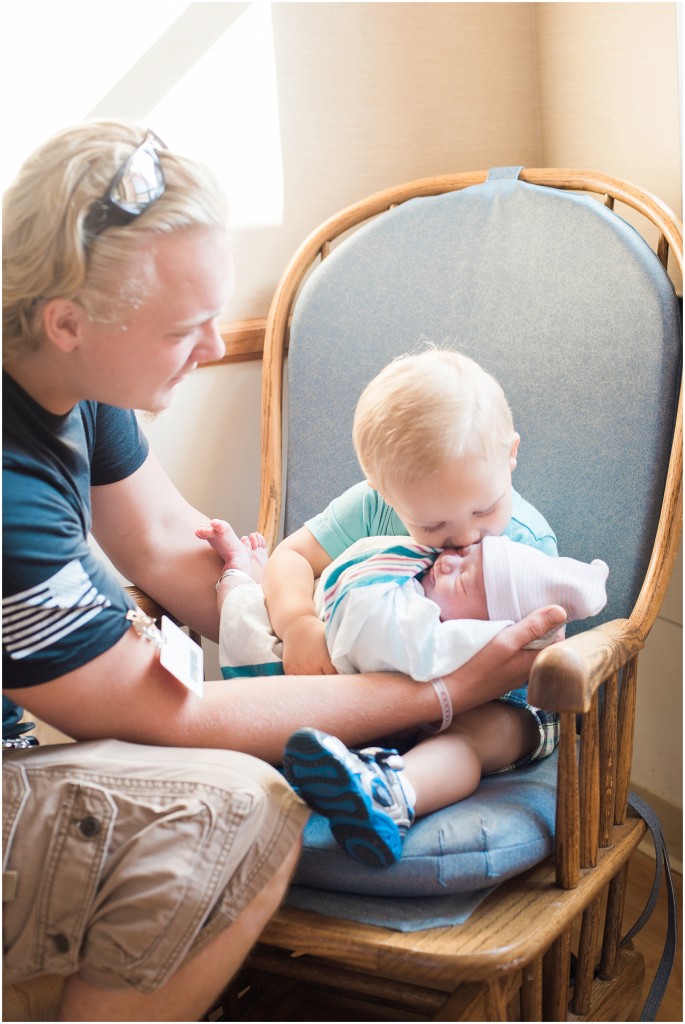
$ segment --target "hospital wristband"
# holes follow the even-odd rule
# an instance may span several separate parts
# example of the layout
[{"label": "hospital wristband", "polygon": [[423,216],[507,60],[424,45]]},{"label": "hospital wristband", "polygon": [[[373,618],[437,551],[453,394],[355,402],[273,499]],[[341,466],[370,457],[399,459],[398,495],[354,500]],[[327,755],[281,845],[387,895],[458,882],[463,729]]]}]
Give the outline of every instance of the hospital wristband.
[{"label": "hospital wristband", "polygon": [[241,570],[237,569],[227,569],[222,574],[215,586],[215,588],[218,592],[219,587],[230,577],[239,577],[246,581],[251,583],[256,582],[248,574]]},{"label": "hospital wristband", "polygon": [[453,716],[453,709],[450,694],[442,677],[431,680],[431,684],[439,701],[442,714],[442,721],[439,726],[427,725],[425,727],[426,731],[436,734],[445,730],[450,726]]}]

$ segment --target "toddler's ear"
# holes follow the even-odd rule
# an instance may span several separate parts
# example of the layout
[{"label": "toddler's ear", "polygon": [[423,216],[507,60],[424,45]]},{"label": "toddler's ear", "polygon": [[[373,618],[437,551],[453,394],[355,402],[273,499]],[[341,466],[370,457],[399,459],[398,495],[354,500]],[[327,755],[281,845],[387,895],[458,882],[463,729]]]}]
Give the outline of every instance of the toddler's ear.
[{"label": "toddler's ear", "polygon": [[520,435],[515,432],[510,452],[509,460],[511,472],[515,469],[517,464],[517,457],[520,441]]}]

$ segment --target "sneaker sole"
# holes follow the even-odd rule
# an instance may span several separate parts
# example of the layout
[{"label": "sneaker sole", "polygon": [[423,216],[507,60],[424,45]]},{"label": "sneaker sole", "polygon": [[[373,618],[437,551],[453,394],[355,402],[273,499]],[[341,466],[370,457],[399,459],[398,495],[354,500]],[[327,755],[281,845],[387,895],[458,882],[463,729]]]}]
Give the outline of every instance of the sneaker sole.
[{"label": "sneaker sole", "polygon": [[299,732],[292,737],[285,749],[283,767],[287,780],[298,790],[311,808],[328,819],[333,834],[336,840],[352,858],[367,865],[387,867],[396,862],[401,855],[402,841],[398,828],[389,817],[375,810],[368,796],[358,787],[356,775],[337,759],[314,733]]}]

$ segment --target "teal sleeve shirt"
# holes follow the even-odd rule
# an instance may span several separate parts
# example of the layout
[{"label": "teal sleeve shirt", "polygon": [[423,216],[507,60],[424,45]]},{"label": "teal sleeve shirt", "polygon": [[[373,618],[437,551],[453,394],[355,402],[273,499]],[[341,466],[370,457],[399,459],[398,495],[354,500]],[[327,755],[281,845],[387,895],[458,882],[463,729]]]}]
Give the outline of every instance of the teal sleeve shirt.
[{"label": "teal sleeve shirt", "polygon": [[[360,538],[370,536],[407,535],[408,531],[396,513],[365,480],[350,488],[331,502],[327,508],[305,524],[330,557],[334,559]],[[511,520],[503,533],[514,541],[528,544],[552,556],[558,555],[556,536],[542,515],[515,491],[512,491],[513,502]]]}]

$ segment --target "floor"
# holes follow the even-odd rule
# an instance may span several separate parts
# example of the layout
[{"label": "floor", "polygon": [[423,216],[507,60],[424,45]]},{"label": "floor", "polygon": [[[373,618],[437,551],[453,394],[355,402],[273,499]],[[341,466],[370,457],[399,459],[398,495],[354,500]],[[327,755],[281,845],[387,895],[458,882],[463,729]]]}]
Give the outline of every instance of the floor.
[{"label": "floor", "polygon": [[[673,878],[678,906],[678,943],[675,963],[663,1001],[655,1020],[662,1022],[683,1022],[683,979],[682,904],[683,882],[682,875],[673,873]],[[662,953],[667,921],[665,887],[662,883],[660,896],[654,913],[646,925],[634,940],[633,946],[645,956],[647,981],[650,985]],[[638,918],[651,889],[654,873],[654,862],[646,855],[638,852],[632,860],[629,870],[629,885],[626,899],[625,922],[629,926]]]},{"label": "floor", "polygon": [[[249,993],[240,1002],[224,1007],[224,1015],[213,1019],[305,1022],[312,1021],[393,1021],[426,1019],[413,1014],[404,1014],[351,1000],[290,981],[275,983],[273,990],[261,993],[258,1009],[243,1012],[242,1005],[250,1002]],[[644,955],[646,964],[646,981],[645,994],[655,974],[662,953],[667,921],[665,886],[663,884],[654,914],[633,942],[634,947]],[[624,919],[628,928],[639,917],[651,889],[654,873],[654,862],[648,855],[638,852],[634,857],[630,866]],[[676,960],[662,1004],[655,1020],[663,1022],[683,1021],[682,960],[682,939],[679,935]],[[678,904],[678,930],[681,931],[682,875],[674,875]]]}]

